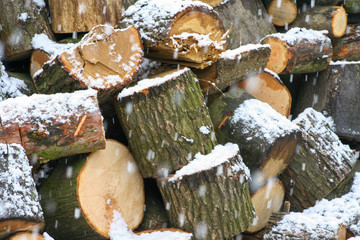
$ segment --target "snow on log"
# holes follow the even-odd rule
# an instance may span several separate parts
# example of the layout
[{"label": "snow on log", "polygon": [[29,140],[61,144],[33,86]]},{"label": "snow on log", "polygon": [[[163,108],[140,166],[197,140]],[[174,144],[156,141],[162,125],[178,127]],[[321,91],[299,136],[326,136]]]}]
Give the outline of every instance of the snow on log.
[{"label": "snow on log", "polygon": [[272,23],[276,26],[283,27],[291,23],[296,19],[297,15],[297,10],[296,0],[282,0],[280,1],[276,0],[272,0],[269,5],[267,9],[269,15],[272,16]]},{"label": "snow on log", "polygon": [[124,89],[120,92],[115,103],[115,108],[117,112],[119,120],[126,134],[129,144],[129,148],[133,153],[143,177],[150,177],[163,176],[172,173],[189,162],[196,153],[200,152],[204,154],[209,153],[216,144],[216,140],[213,133],[214,129],[197,79],[190,69],[186,68],[181,70],[174,70],[166,72],[152,78],[141,80],[135,86]]},{"label": "snow on log", "polygon": [[333,61],[345,60],[346,61],[359,61],[360,59],[360,24],[349,24],[345,33],[341,38],[336,38],[332,40],[333,46]]},{"label": "snow on log", "polygon": [[285,33],[277,33],[266,36],[261,42],[264,44],[269,44],[272,49],[268,65],[265,67],[278,74],[281,73],[283,74],[296,73],[306,73],[317,72],[326,69],[330,62],[332,54],[332,47],[330,38],[326,37],[323,32],[310,29],[300,28],[293,28]]},{"label": "snow on log", "polygon": [[53,59],[45,64],[42,71],[38,71],[34,78],[35,84],[40,93],[44,93],[48,94],[62,92],[69,92],[90,87],[99,91],[98,96],[100,104],[132,81],[139,69],[143,54],[143,50],[139,34],[135,27],[129,27],[125,29],[113,29],[112,27],[104,25],[99,25],[91,30],[88,34],[84,36],[80,42],[73,47],[59,54]]},{"label": "snow on log", "polygon": [[25,96],[10,99],[0,102],[0,113],[3,131],[0,137],[1,143],[17,143],[23,146],[32,164],[35,164],[37,160],[51,160],[70,155],[93,151],[105,147],[104,130],[102,124],[102,118],[97,101],[95,90],[85,90],[72,93],[63,93],[51,95],[44,95],[36,94],[29,97]]},{"label": "snow on log", "polygon": [[248,169],[243,162],[239,153],[239,148],[236,144],[230,143],[223,145],[217,145],[210,154],[204,155],[198,153],[190,163],[177,171],[174,175],[166,178],[158,178],[158,185],[161,192],[166,206],[167,206],[170,223],[174,226],[193,233],[194,239],[223,239],[232,237],[246,230],[254,217],[254,209],[250,199],[248,184],[250,174]]},{"label": "snow on log", "polygon": [[45,224],[43,214],[35,184],[31,174],[31,168],[29,164],[29,161],[22,146],[17,144],[0,144],[0,238],[3,239],[16,232],[21,231],[34,231],[38,232],[42,230]]},{"label": "snow on log", "polygon": [[280,177],[286,189],[286,197],[290,200],[292,208],[295,210],[300,211],[314,205],[319,200],[324,198],[343,181],[350,172],[356,161],[354,151],[351,150],[348,145],[343,145],[336,134],[332,131],[334,126],[331,118],[327,118],[320,113],[311,108],[307,108],[304,112],[299,115],[293,122],[299,126],[302,132],[303,141],[299,147],[294,157],[286,169]]},{"label": "snow on log", "polygon": [[234,83],[238,82],[248,76],[255,75],[263,71],[269,59],[271,50],[269,45],[253,44],[248,44],[235,49],[223,52],[217,62],[206,68],[201,70],[193,70],[199,79],[203,93],[208,94],[217,93]]},{"label": "snow on log", "polygon": [[125,11],[123,20],[122,21],[125,26],[134,26],[139,29],[145,50],[145,55],[152,58],[168,60],[181,63],[186,65],[186,62],[194,63],[191,66],[202,68],[217,60],[226,47],[226,33],[218,14],[208,5],[198,1],[184,0],[175,0],[170,2],[159,0],[139,0]]}]

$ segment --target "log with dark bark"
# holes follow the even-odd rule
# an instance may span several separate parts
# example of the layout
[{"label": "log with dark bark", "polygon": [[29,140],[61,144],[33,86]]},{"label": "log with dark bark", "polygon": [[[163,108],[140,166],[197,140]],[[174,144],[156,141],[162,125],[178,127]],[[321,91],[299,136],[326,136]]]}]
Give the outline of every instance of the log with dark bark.
[{"label": "log with dark bark", "polygon": [[194,74],[187,68],[183,69],[166,72],[153,78],[142,80],[132,87],[124,89],[119,95],[115,103],[115,107],[121,124],[126,134],[130,148],[133,153],[143,177],[151,177],[162,176],[173,172],[189,162],[196,153],[200,152],[204,154],[209,153],[216,143],[213,126],[198,83]]},{"label": "log with dark bark", "polygon": [[268,7],[267,8],[268,13],[272,18],[272,23],[276,26],[282,27],[291,23],[296,19],[297,15],[297,9],[296,0],[272,0]]},{"label": "log with dark bark", "polygon": [[100,102],[102,103],[130,82],[136,74],[142,61],[143,51],[139,33],[133,26],[125,29],[114,29],[109,26],[101,25],[94,28],[74,47],[60,54],[50,62],[43,66],[43,71],[36,75],[34,79],[36,85],[39,92],[48,94],[60,92],[69,92],[90,87],[99,91],[98,96]]},{"label": "log with dark bark", "polygon": [[48,20],[47,13],[45,9],[45,3],[41,1],[9,0],[4,0],[0,2],[0,22],[1,28],[0,33],[0,37],[5,47],[5,51],[4,60],[11,61],[25,59],[30,56],[32,48],[32,39],[34,35],[43,33],[47,35],[52,39],[55,39],[49,25]]},{"label": "log with dark bark", "polygon": [[213,9],[218,12],[221,19],[226,29],[232,29],[227,40],[228,44],[227,49],[234,49],[246,44],[257,43],[264,37],[269,34],[276,33],[276,29],[273,25],[261,0],[255,0],[251,1],[245,0],[232,0],[228,1],[223,1],[223,3]]},{"label": "log with dark bark", "polygon": [[359,61],[360,59],[360,24],[349,24],[345,34],[340,38],[337,38],[332,40],[333,44],[333,60],[336,61],[340,60],[355,61]]},{"label": "log with dark bark", "polygon": [[31,174],[31,168],[27,157],[23,148],[17,144],[0,144],[0,238],[4,239],[10,235],[19,231],[33,231],[37,232],[42,231],[44,224],[44,219],[43,214],[35,184]]},{"label": "log with dark bark", "polygon": [[120,143],[114,140],[107,140],[105,150],[99,150],[92,153],[87,157],[79,155],[70,159],[61,159],[47,180],[42,185],[39,190],[41,197],[41,203],[44,209],[46,225],[45,231],[56,239],[104,239],[109,238],[109,231],[113,218],[114,212],[120,213],[129,229],[135,229],[140,223],[143,217],[145,200],[144,191],[143,180],[137,168],[136,163],[128,149]]},{"label": "log with dark bark", "polygon": [[310,29],[300,28],[294,28],[284,33],[279,33],[266,36],[262,41],[263,44],[269,44],[272,48],[270,59],[266,67],[277,74],[282,73],[282,74],[297,73],[306,73],[317,72],[326,69],[330,62],[332,54],[332,47],[330,38],[326,37],[321,31],[315,31]]},{"label": "log with dark bark", "polygon": [[172,225],[193,233],[193,239],[223,239],[232,237],[246,230],[254,217],[254,209],[250,199],[248,184],[249,177],[249,173],[239,154],[239,148],[236,144],[228,143],[225,145],[217,145],[212,152],[206,155],[197,154],[193,161],[179,170],[173,175],[167,178],[162,178],[158,179],[158,185],[162,194],[165,204],[168,208],[168,213],[170,221]]},{"label": "log with dark bark", "polygon": [[24,147],[29,158],[33,164],[38,161],[51,160],[70,155],[98,150],[105,147],[105,143],[104,132],[102,124],[102,118],[96,98],[96,91],[92,90],[85,90],[72,93],[57,94],[51,95],[33,95],[29,97],[21,97],[13,98],[0,102],[0,113],[2,125],[2,133],[0,139],[1,143],[19,143]]},{"label": "log with dark bark", "polygon": [[225,51],[226,45],[226,32],[218,15],[209,5],[191,1],[187,1],[175,0],[170,3],[165,1],[147,0],[140,0],[128,8],[124,14],[123,25],[128,26],[133,25],[139,29],[147,57],[172,61],[186,65],[187,61],[194,67],[203,68],[218,59],[221,52]]},{"label": "log with dark bark", "polygon": [[202,70],[193,70],[200,81],[200,85],[204,94],[209,94],[218,93],[225,88],[249,76],[256,75],[263,71],[269,59],[271,50],[269,45],[256,45],[250,44],[236,49],[223,52],[217,62]]}]

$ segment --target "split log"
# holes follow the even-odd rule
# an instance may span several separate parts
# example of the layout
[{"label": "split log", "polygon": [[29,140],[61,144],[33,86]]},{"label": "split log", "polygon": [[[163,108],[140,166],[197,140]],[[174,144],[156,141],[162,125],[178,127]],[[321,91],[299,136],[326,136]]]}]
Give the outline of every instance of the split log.
[{"label": "split log", "polygon": [[345,34],[346,29],[347,25],[347,14],[344,8],[340,6],[316,6],[307,11],[300,13],[295,20],[289,27],[298,27],[316,30],[328,30],[328,36],[332,38],[340,37]]},{"label": "split log", "polygon": [[43,235],[40,234],[35,232],[21,232],[11,236],[9,239],[10,240],[46,240]]},{"label": "split log", "polygon": [[290,200],[292,208],[297,211],[301,211],[311,206],[315,205],[316,201],[320,200],[324,198],[343,181],[350,172],[356,161],[354,152],[347,145],[343,145],[337,136],[332,130],[333,126],[333,122],[318,112],[308,107],[304,112],[299,115],[293,122],[299,126],[302,132],[303,141],[299,147],[294,157],[286,169],[280,177],[286,189],[286,198]]},{"label": "split log", "polygon": [[49,0],[49,8],[51,19],[51,26],[54,33],[59,33],[87,32],[97,25],[106,24],[113,26],[114,28],[118,28],[120,20],[121,20],[123,4],[121,0],[112,0],[98,1],[94,0],[90,1],[75,0]]},{"label": "split log", "polygon": [[129,229],[135,229],[140,223],[143,218],[145,197],[144,192],[143,179],[140,174],[133,158],[129,151],[125,146],[114,140],[107,140],[106,145],[106,149],[93,152],[87,158],[79,156],[75,159],[67,160],[62,159],[53,171],[47,180],[39,189],[41,196],[41,202],[44,209],[45,219],[47,224],[45,230],[56,239],[102,239],[109,238],[109,230],[113,220],[114,211],[120,213],[127,225]]},{"label": "split log", "polygon": [[220,14],[219,15],[226,29],[232,29],[227,39],[228,44],[227,49],[235,49],[243,45],[257,43],[264,37],[269,34],[276,33],[276,30],[272,23],[270,18],[261,0],[255,0],[251,1],[243,0],[231,0],[229,1],[225,1],[213,9]]},{"label": "split log", "polygon": [[35,34],[44,33],[52,39],[55,39],[49,25],[47,14],[45,8],[45,2],[41,1],[10,0],[4,0],[0,2],[0,26],[1,24],[0,37],[5,47],[5,51],[4,60],[9,61],[13,61],[25,59],[30,56],[32,48],[32,39]]},{"label": "split log", "polygon": [[38,161],[51,160],[70,155],[93,151],[105,147],[104,131],[102,125],[102,118],[96,98],[96,91],[92,90],[85,90],[72,93],[57,94],[51,95],[36,95],[13,98],[0,102],[0,113],[2,124],[2,132],[5,132],[0,139],[1,143],[10,143],[14,142],[22,145],[26,151],[28,158],[32,160],[32,165]]},{"label": "split log", "polygon": [[360,82],[358,76],[360,72],[360,64],[357,62],[334,62],[326,70],[321,72],[317,75],[311,75],[308,81],[304,83],[299,91],[299,95],[294,110],[294,115],[300,114],[305,109],[312,106],[316,111],[323,112],[325,111],[329,116],[331,116],[335,124],[335,133],[341,138],[359,141],[360,139],[360,126],[358,123],[357,119],[360,113],[360,110],[357,103],[360,101],[360,95],[358,91],[360,88]]},{"label": "split log", "polygon": [[277,74],[271,71],[272,70],[265,69],[265,71],[261,73],[256,76],[248,78],[238,83],[238,87],[243,89],[257,99],[268,104],[279,113],[288,118],[290,114],[291,107],[292,101],[292,97],[287,87],[283,83]]},{"label": "split log", "polygon": [[249,167],[252,172],[251,190],[255,191],[264,185],[268,179],[278,176],[288,165],[295,153],[295,148],[302,138],[298,127],[273,109],[267,104],[254,99],[242,89],[238,88],[234,88],[233,90],[226,93],[214,101],[209,108],[210,115],[213,121],[217,140],[222,144],[229,142],[235,142],[240,146],[242,156],[246,165]]},{"label": "split log", "polygon": [[10,235],[19,231],[42,231],[44,224],[44,218],[35,184],[31,174],[31,168],[27,157],[23,148],[17,144],[0,144],[0,238],[4,239]]},{"label": "split log", "polygon": [[345,34],[340,38],[337,38],[332,40],[333,44],[333,60],[336,61],[340,60],[355,61],[359,61],[360,59],[360,24],[349,24]]},{"label": "split log", "polygon": [[34,80],[39,92],[48,94],[60,92],[69,92],[90,87],[99,91],[98,96],[100,104],[117,92],[126,85],[131,82],[139,69],[143,54],[142,46],[139,33],[133,26],[126,29],[114,29],[109,26],[101,25],[94,28],[74,47],[60,54],[51,61],[46,63],[43,67],[43,71],[36,75]]},{"label": "split log", "polygon": [[204,94],[210,94],[217,93],[234,83],[238,82],[248,76],[255,75],[263,71],[269,59],[271,50],[269,45],[249,44],[233,50],[228,50],[222,53],[217,62],[202,70],[194,70],[194,72],[200,80],[200,85]]},{"label": "split log", "polygon": [[168,206],[170,223],[174,226],[193,233],[195,239],[223,239],[232,237],[246,230],[254,217],[254,209],[250,199],[248,184],[249,176],[249,171],[243,162],[239,153],[239,148],[236,144],[228,143],[225,145],[217,145],[212,152],[206,155],[197,154],[193,160],[170,177],[158,179],[158,184],[166,206]]},{"label": "split log", "polygon": [[272,0],[267,9],[268,13],[272,18],[272,23],[276,26],[283,27],[291,23],[296,19],[297,15],[297,9],[296,0]]},{"label": "split log", "polygon": [[145,178],[150,177],[163,176],[173,172],[189,162],[196,153],[200,152],[204,154],[209,153],[216,144],[216,140],[213,133],[214,129],[205,104],[198,81],[193,73],[187,67],[186,69],[169,71],[153,78],[142,80],[132,87],[124,89],[119,95],[115,103],[115,110],[117,111],[118,117],[127,137],[129,143],[129,147],[137,161],[140,171]]},{"label": "split log", "polygon": [[220,53],[224,51],[226,47],[226,33],[218,14],[208,5],[199,2],[175,0],[170,3],[165,1],[149,0],[139,0],[125,11],[123,20],[122,21],[125,26],[134,26],[139,29],[144,46],[146,56],[152,58],[169,60],[186,65],[186,62],[194,63],[190,66],[202,68],[209,65],[207,62],[215,62],[219,57]]},{"label": "split log", "polygon": [[262,41],[263,44],[269,44],[272,50],[269,61],[266,67],[277,74],[282,73],[282,74],[297,73],[306,73],[317,72],[326,69],[331,59],[332,53],[332,49],[331,40],[320,31],[315,31],[310,29],[300,28],[293,28],[285,33],[279,33],[266,36]]}]

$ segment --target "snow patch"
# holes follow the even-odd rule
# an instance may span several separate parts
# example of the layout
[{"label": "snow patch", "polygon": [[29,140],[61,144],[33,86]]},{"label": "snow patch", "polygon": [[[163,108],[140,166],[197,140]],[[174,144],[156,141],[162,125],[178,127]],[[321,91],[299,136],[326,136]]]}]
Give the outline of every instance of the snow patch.
[{"label": "snow patch", "polygon": [[46,34],[42,33],[40,34],[35,34],[33,38],[32,39],[32,45],[34,49],[38,49],[42,50],[51,55],[50,59],[52,59],[63,52],[67,50],[76,46],[74,43],[62,44],[57,43],[49,38]]},{"label": "snow patch", "polygon": [[222,58],[234,60],[240,60],[241,56],[241,54],[247,52],[257,50],[259,50],[263,48],[270,48],[270,45],[268,44],[248,44],[246,45],[240,46],[239,48],[226,50],[226,51],[221,53],[220,57]]},{"label": "snow patch", "polygon": [[[13,98],[21,96],[25,96],[21,91],[21,90],[25,91],[29,91],[24,81],[13,77],[11,77],[6,73],[5,68],[0,61],[0,102],[4,100],[9,98]],[[0,116],[3,117],[1,114]]]},{"label": "snow patch", "polygon": [[360,61],[349,61],[343,60],[341,61],[334,61],[336,62],[332,61],[331,60],[330,65],[341,65],[356,64],[360,64]]}]

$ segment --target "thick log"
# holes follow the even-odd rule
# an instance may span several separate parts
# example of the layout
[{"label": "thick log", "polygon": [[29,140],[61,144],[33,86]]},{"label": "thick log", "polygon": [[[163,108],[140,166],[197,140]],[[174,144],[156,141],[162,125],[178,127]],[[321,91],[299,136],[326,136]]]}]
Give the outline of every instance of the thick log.
[{"label": "thick log", "polygon": [[286,169],[280,177],[286,189],[286,197],[291,203],[292,208],[297,211],[301,211],[311,206],[315,205],[316,201],[323,199],[331,193],[348,175],[355,164],[356,160],[355,151],[351,150],[348,145],[343,145],[337,136],[332,130],[333,126],[331,119],[327,118],[320,113],[310,108],[308,108],[296,118],[293,122],[299,126],[302,132],[303,141],[299,147],[294,157]]},{"label": "thick log", "polygon": [[246,1],[248,0],[232,0],[228,1],[224,1],[218,6],[213,9],[218,12],[221,19],[226,29],[232,29],[227,39],[228,44],[227,49],[235,49],[243,45],[250,44],[254,44],[259,43],[262,38],[269,34],[276,33],[276,30],[271,21],[263,4],[260,0]]},{"label": "thick log", "polygon": [[220,53],[224,51],[226,47],[226,32],[218,15],[209,5],[189,0],[176,0],[171,2],[152,0],[139,0],[125,11],[123,20],[122,21],[125,26],[134,26],[139,29],[145,50],[145,55],[152,58],[170,60],[177,62],[181,61],[183,65],[187,62],[193,63],[191,66],[199,65],[203,67],[202,63],[210,61],[215,62],[219,57]]},{"label": "thick log", "polygon": [[264,72],[261,73],[253,77],[246,78],[245,80],[241,81],[237,84],[238,87],[243,89],[257,99],[263,102],[267,103],[272,107],[279,113],[286,117],[289,117],[291,108],[292,101],[292,97],[288,89],[281,80],[277,74],[265,68]]},{"label": "thick log", "polygon": [[349,24],[347,28],[346,32],[341,38],[337,38],[332,40],[333,46],[333,60],[336,61],[342,60],[353,61],[359,61],[360,59],[360,25],[358,24]]},{"label": "thick log", "polygon": [[217,145],[212,152],[207,155],[197,154],[193,160],[170,177],[158,179],[158,185],[162,194],[165,204],[168,208],[169,219],[172,225],[193,233],[194,239],[223,239],[232,237],[246,230],[254,216],[254,209],[250,199],[248,184],[249,171],[242,161],[239,151],[239,147],[236,144],[228,143],[225,145]]},{"label": "thick log", "polygon": [[0,139],[1,143],[10,143],[14,142],[22,145],[26,151],[27,155],[33,162],[56,159],[62,157],[101,149],[105,147],[105,141],[101,115],[96,98],[96,91],[91,90],[69,93],[49,95],[36,95],[13,98],[0,102],[0,114],[2,122],[2,132],[5,132]]},{"label": "thick log", "polygon": [[20,232],[16,234],[11,236],[9,239],[10,240],[46,240],[43,235],[40,234],[35,232]]},{"label": "thick log", "polygon": [[140,171],[144,177],[153,177],[166,175],[173,172],[189,162],[196,153],[200,152],[204,154],[209,153],[216,144],[213,125],[203,98],[199,84],[194,74],[187,68],[183,69],[166,72],[155,78],[145,79],[139,82],[133,87],[124,89],[119,95],[115,103],[115,107],[118,117],[127,137],[130,148],[138,164]]},{"label": "thick log", "polygon": [[98,96],[100,104],[120,90],[126,85],[131,82],[139,69],[143,54],[142,46],[139,33],[133,26],[125,29],[113,29],[111,26],[99,25],[86,35],[78,44],[64,52],[60,53],[53,60],[48,62],[43,66],[43,70],[35,76],[34,80],[39,92],[48,94],[60,92],[69,92],[90,87],[99,91]]},{"label": "thick log", "polygon": [[193,70],[199,79],[201,88],[204,94],[212,94],[221,92],[225,88],[249,76],[255,75],[263,71],[269,59],[271,50],[269,45],[249,44],[233,50],[228,50],[222,53],[217,62],[202,70]]},{"label": "thick log", "polygon": [[9,0],[4,0],[0,2],[0,22],[1,28],[0,33],[0,37],[5,47],[5,51],[4,60],[11,61],[21,60],[29,57],[33,48],[32,45],[32,39],[35,34],[44,33],[52,39],[55,39],[49,25],[47,14],[45,7],[45,2],[41,1]]},{"label": "thick log", "polygon": [[62,159],[53,171],[45,183],[40,187],[39,192],[41,195],[41,202],[44,207],[45,220],[47,224],[45,230],[47,232],[56,239],[102,239],[109,238],[109,231],[112,223],[114,212],[120,212],[129,229],[134,229],[139,225],[143,217],[145,197],[144,192],[143,180],[137,168],[135,161],[129,151],[125,146],[114,140],[107,140],[106,149],[93,152],[87,158],[79,155],[76,159],[67,160]]},{"label": "thick log", "polygon": [[296,0],[272,0],[267,9],[268,13],[272,18],[272,23],[276,26],[283,27],[291,23],[296,19],[297,15],[297,9]]},{"label": "thick log", "polygon": [[279,33],[266,36],[262,41],[263,44],[269,44],[272,50],[269,61],[266,67],[277,74],[282,73],[282,74],[297,73],[306,73],[317,72],[326,69],[330,62],[332,54],[332,49],[331,40],[320,31],[315,31],[310,29],[300,28],[293,28],[285,33]]},{"label": "thick log", "polygon": [[0,144],[0,238],[4,239],[10,235],[19,231],[42,231],[44,224],[44,218],[35,184],[31,174],[31,168],[27,157],[23,148],[17,144]]},{"label": "thick log", "polygon": [[309,9],[299,14],[294,22],[289,27],[298,27],[316,30],[328,30],[328,36],[332,38],[340,37],[345,34],[346,29],[347,25],[347,14],[344,8],[340,6],[316,6]]}]

